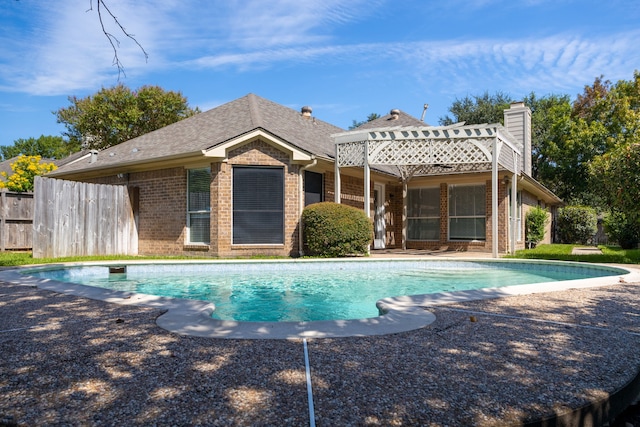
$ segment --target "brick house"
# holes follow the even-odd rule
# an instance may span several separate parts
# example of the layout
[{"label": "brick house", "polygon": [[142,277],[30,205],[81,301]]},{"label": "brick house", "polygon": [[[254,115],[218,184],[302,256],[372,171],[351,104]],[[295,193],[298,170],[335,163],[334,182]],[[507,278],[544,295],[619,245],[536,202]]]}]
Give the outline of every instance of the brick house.
[{"label": "brick house", "polygon": [[[491,251],[502,254],[524,246],[524,215],[533,204],[552,208],[562,201],[530,177],[530,111],[520,103],[505,112],[506,125],[431,127],[419,120],[398,110],[349,132],[313,117],[309,106],[299,112],[255,95],[250,94],[213,109],[99,152],[93,151],[47,175],[53,178],[98,183],[126,185],[133,200],[140,254],[187,255],[230,257],[258,255],[299,256],[303,251],[300,224],[301,213],[306,205],[320,201],[337,201],[363,209],[373,218],[376,231],[374,248],[450,249]],[[385,162],[366,157],[364,163],[353,162],[353,154],[372,151],[379,155],[386,154]],[[492,142],[504,149],[492,165],[479,156],[491,154]],[[440,155],[434,157],[433,144],[440,146]],[[445,158],[446,149],[457,154]],[[378,144],[377,152],[368,146]]]}]

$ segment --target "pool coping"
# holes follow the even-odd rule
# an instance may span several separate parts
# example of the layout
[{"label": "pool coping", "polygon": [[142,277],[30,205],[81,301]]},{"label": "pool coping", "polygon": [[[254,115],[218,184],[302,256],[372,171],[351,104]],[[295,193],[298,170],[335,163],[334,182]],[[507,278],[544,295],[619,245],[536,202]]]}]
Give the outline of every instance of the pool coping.
[{"label": "pool coping", "polygon": [[[332,338],[383,335],[409,331],[426,327],[435,321],[435,317],[427,307],[453,303],[581,288],[616,285],[622,283],[640,282],[640,270],[627,265],[582,263],[565,261],[496,259],[460,257],[455,259],[438,259],[439,262],[512,262],[536,264],[581,265],[626,271],[626,274],[558,282],[552,282],[431,294],[385,298],[377,302],[378,309],[384,314],[375,318],[302,322],[242,322],[214,319],[210,316],[215,306],[209,302],[161,297],[94,287],[23,275],[19,271],[79,266],[120,266],[124,264],[260,263],[295,262],[330,262],[332,259],[264,260],[136,260],[66,263],[23,266],[0,271],[0,281],[36,287],[46,290],[118,304],[150,307],[166,311],[156,319],[157,325],[171,332],[182,335],[215,338],[240,339],[279,339]],[[353,259],[352,262],[371,262],[397,260],[437,261],[435,258],[413,257],[374,259]]]}]

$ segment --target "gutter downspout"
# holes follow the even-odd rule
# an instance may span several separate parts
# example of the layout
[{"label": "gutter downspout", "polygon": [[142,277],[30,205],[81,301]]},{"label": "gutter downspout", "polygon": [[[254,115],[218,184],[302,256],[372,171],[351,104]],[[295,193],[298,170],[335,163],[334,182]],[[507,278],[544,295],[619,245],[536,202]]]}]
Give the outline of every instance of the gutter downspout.
[{"label": "gutter downspout", "polygon": [[300,214],[299,219],[299,255],[301,258],[304,254],[303,249],[303,228],[302,213],[304,209],[304,182],[303,175],[306,170],[317,165],[317,158],[314,156],[312,156],[312,163],[311,163],[300,168],[299,175],[299,210]]}]

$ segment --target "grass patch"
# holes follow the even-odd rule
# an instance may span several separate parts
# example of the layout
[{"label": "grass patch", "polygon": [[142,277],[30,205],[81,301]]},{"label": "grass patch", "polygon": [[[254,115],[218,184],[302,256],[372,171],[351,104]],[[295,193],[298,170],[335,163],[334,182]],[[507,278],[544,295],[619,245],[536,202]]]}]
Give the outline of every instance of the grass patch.
[{"label": "grass patch", "polygon": [[[54,258],[33,258],[32,252],[14,252],[9,251],[5,252],[0,252],[0,267],[10,267],[37,264],[49,264],[56,263],[79,262],[113,261],[128,260],[212,260],[217,258],[208,257],[178,256],[141,256],[119,255],[97,256],[82,256]],[[240,259],[254,259],[258,260],[267,259],[283,259],[288,257],[257,255],[259,256],[237,258]]]},{"label": "grass patch", "polygon": [[602,254],[574,255],[571,254],[572,250],[576,245],[562,244],[542,244],[533,249],[528,249],[516,251],[514,255],[508,256],[508,258],[527,259],[541,259],[601,263],[636,264],[640,264],[640,249],[625,250],[618,247],[610,246],[597,246],[602,250]]}]

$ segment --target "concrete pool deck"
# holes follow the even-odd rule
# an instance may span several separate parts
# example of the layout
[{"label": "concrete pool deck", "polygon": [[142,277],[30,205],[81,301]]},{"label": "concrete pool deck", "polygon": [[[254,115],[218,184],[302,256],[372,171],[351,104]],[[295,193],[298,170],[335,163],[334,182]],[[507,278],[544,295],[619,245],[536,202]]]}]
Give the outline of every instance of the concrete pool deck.
[{"label": "concrete pool deck", "polygon": [[[474,301],[462,301],[422,308],[436,315],[434,322],[412,331],[377,336],[342,338],[307,338],[314,418],[317,425],[518,425],[558,416],[579,426],[605,419],[639,394],[638,371],[640,364],[640,280],[630,283],[608,282],[601,286]],[[309,425],[309,399],[302,339],[245,340],[183,336],[157,327],[156,320],[165,310],[116,304],[5,282],[0,285],[0,407],[0,424],[39,425],[69,424],[74,425]]]}]

